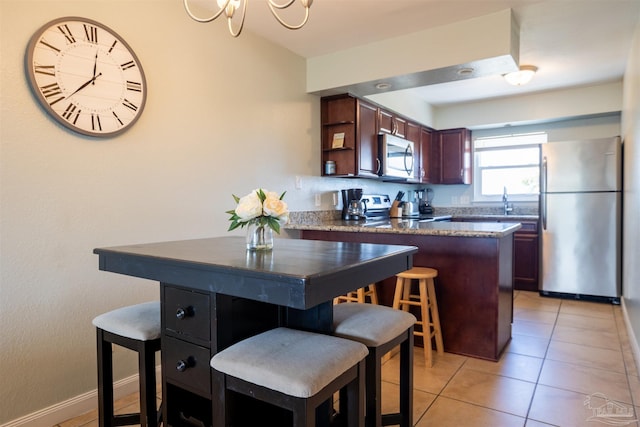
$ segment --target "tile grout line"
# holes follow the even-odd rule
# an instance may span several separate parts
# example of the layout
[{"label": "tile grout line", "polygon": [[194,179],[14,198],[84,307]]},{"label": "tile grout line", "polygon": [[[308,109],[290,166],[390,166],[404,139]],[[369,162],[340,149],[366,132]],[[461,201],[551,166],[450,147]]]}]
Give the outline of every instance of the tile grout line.
[{"label": "tile grout line", "polygon": [[560,310],[562,306],[562,301],[561,301],[555,314],[555,318],[549,339],[547,343],[538,375],[536,379],[534,387],[529,405],[527,409],[527,413],[525,419],[525,426],[529,420],[539,422],[544,422],[542,421],[533,419],[529,417],[535,396],[537,390],[539,385],[540,378],[546,362],[549,350],[554,333],[559,319]]}]

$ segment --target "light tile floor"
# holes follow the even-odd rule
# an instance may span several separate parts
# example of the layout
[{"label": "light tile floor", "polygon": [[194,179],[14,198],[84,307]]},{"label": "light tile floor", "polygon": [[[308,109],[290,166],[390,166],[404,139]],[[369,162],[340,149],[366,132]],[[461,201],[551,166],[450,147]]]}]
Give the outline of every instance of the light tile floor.
[{"label": "light tile floor", "polygon": [[[640,384],[620,306],[607,304],[542,297],[532,292],[516,292],[515,297],[512,341],[498,363],[446,353],[442,356],[435,355],[433,368],[426,368],[421,349],[416,349],[414,367],[414,421],[416,427],[513,427],[540,427],[547,426],[576,427],[592,427],[612,425],[640,427],[635,415],[640,413]],[[397,381],[398,359],[394,357],[385,363],[383,370],[383,412],[390,412],[397,407],[398,392]],[[62,427],[97,426],[97,412],[93,411],[58,425]],[[120,411],[134,411],[137,405],[137,394],[116,402]]]}]

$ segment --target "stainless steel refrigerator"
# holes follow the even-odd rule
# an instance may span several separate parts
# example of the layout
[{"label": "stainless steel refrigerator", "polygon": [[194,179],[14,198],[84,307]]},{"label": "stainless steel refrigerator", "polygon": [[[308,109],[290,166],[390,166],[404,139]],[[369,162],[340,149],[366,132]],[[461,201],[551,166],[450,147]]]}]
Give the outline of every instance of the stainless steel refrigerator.
[{"label": "stainless steel refrigerator", "polygon": [[541,236],[540,293],[550,295],[588,299],[604,299],[618,304],[621,293],[622,147],[619,137],[579,141],[557,142],[542,144],[541,153],[540,195]]}]

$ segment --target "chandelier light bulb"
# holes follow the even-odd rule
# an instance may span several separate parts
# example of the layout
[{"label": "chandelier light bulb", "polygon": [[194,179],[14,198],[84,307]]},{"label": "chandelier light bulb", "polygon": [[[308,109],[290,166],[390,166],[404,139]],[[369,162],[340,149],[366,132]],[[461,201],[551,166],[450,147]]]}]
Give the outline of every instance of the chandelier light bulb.
[{"label": "chandelier light bulb", "polygon": [[235,10],[239,9],[240,5],[240,0],[216,0],[218,8],[223,9],[225,14],[228,18],[232,18],[235,12]]}]

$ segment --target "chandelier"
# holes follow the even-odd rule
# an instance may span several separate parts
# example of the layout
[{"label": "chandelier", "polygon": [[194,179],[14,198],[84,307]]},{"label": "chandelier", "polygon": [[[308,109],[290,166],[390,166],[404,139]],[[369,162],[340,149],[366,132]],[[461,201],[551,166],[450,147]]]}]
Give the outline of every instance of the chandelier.
[{"label": "chandelier", "polygon": [[[188,4],[188,0],[183,0],[185,8],[189,16],[194,20],[198,22],[205,23],[213,21],[224,12],[227,19],[230,34],[234,37],[238,37],[242,31],[244,23],[248,2],[248,0],[210,0],[216,2],[217,6],[217,10],[212,16],[204,18],[197,17],[191,10]],[[302,28],[307,22],[309,17],[309,10],[312,4],[313,0],[299,0],[305,11],[304,20],[298,25],[291,25],[286,23],[278,14],[278,10],[283,10],[293,5],[296,0],[288,0],[281,5],[274,0],[267,0],[267,3],[273,15],[279,23],[288,29],[294,30]],[[239,10],[241,15],[237,29],[234,30],[232,22],[233,17]]]}]

